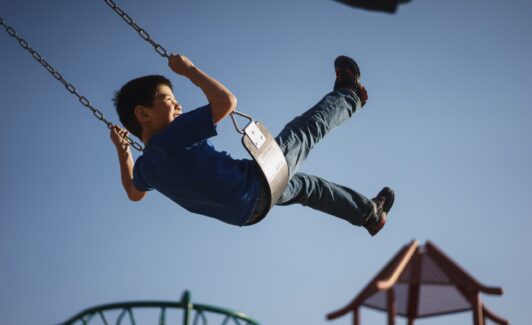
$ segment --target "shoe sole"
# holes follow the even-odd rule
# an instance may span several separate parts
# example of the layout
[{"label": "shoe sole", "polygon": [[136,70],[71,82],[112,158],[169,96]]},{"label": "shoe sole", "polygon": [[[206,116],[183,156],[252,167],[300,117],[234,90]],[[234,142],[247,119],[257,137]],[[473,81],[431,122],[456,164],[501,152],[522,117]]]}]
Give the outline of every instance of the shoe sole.
[{"label": "shoe sole", "polygon": [[385,200],[383,207],[383,211],[387,213],[389,212],[393,205],[395,199],[395,195],[393,190],[389,187],[385,187],[378,193],[377,198],[384,196]]},{"label": "shoe sole", "polygon": [[373,236],[380,232],[380,231],[384,226],[387,222],[388,217],[388,213],[392,207],[395,199],[395,195],[393,190],[389,187],[385,187],[378,193],[376,198],[378,198],[384,196],[385,200],[385,202],[383,206],[383,213],[385,214],[384,219],[384,223],[383,223],[379,226],[377,228],[371,229],[367,229],[370,235]]},{"label": "shoe sole", "polygon": [[350,57],[341,55],[343,56],[336,57],[334,64],[335,70],[337,70],[343,65],[349,68],[355,74],[360,74],[360,70],[358,65],[355,60]]}]

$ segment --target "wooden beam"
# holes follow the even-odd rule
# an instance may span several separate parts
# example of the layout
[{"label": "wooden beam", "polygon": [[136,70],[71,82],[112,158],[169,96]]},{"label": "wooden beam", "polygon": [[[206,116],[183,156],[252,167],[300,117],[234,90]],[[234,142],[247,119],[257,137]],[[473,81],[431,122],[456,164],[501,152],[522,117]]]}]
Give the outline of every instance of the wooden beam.
[{"label": "wooden beam", "polygon": [[491,311],[484,305],[483,304],[483,309],[484,317],[487,319],[489,319],[494,322],[501,325],[509,325],[510,323],[509,321],[500,317],[496,315]]},{"label": "wooden beam", "polygon": [[416,251],[419,246],[417,241],[414,241],[408,248],[399,261],[398,265],[394,269],[392,273],[388,278],[381,280],[377,282],[377,289],[382,291],[390,289],[397,281],[410,261],[411,261],[412,257]]},{"label": "wooden beam", "polygon": [[455,262],[444,253],[431,243],[427,242],[425,246],[427,251],[427,252],[453,282],[462,282],[460,284],[469,286],[474,287],[476,291],[480,291],[488,294],[503,295],[503,290],[499,287],[489,287],[482,284],[470,275]]},{"label": "wooden beam", "polygon": [[378,287],[377,282],[391,272],[396,269],[398,264],[403,260],[405,254],[414,247],[420,246],[418,240],[412,240],[409,244],[404,246],[392,259],[366,286],[351,302],[342,308],[335,311],[329,313],[326,317],[329,321],[343,316],[359,307],[362,302],[370,296],[379,290]]}]

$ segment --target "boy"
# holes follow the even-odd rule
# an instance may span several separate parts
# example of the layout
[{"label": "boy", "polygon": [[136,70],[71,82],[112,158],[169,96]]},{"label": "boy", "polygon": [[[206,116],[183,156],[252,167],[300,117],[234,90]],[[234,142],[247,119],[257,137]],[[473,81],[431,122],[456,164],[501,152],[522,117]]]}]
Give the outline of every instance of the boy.
[{"label": "boy", "polygon": [[[174,97],[170,81],[162,76],[146,76],[132,80],[122,87],[115,97],[115,103],[120,120],[128,131],[114,125],[111,131],[111,138],[117,149],[123,186],[130,200],[138,201],[144,198],[147,191],[155,189],[189,211],[211,217],[230,224],[239,226],[255,224],[263,218],[267,209],[264,198],[268,191],[254,161],[247,159],[234,159],[225,152],[218,152],[207,139],[216,135],[216,125],[236,108],[237,101],[234,95],[220,83],[199,69],[185,56],[172,54],[169,58],[169,66],[174,72],[187,78],[203,91],[210,104],[185,113]],[[394,192],[386,186],[372,201],[349,188],[335,184],[318,177],[296,172],[315,144],[332,129],[350,117],[356,109],[364,106],[367,99],[367,92],[360,82],[360,72],[355,60],[345,56],[339,56],[335,61],[336,79],[333,92],[329,93],[315,106],[286,125],[276,139],[288,163],[290,180],[277,205],[301,204],[341,218],[357,226],[364,226],[373,237],[386,223],[388,212],[393,205]],[[130,131],[146,145],[142,154],[134,164],[131,152],[124,138]]]}]

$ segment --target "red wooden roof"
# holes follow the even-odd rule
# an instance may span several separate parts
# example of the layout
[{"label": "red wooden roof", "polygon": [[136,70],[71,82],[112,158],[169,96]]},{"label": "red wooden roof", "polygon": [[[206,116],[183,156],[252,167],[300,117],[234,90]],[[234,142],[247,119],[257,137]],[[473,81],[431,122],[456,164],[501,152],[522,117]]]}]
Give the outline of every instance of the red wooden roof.
[{"label": "red wooden roof", "polygon": [[508,321],[496,316],[484,307],[479,299],[479,293],[502,295],[502,288],[485,286],[471,276],[433,244],[428,241],[425,246],[419,246],[418,241],[413,241],[409,244],[404,246],[361,292],[345,307],[329,314],[327,319],[334,319],[350,312],[358,313],[358,307],[363,306],[384,311],[406,317],[411,320],[419,318],[468,311],[478,312],[477,318],[487,317],[500,324],[508,324]]}]

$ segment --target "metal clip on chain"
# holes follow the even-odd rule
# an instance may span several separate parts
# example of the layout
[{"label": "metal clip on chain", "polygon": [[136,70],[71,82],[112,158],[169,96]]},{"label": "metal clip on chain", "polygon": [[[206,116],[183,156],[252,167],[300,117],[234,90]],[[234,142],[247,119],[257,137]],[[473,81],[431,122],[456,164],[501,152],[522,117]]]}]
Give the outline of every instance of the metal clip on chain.
[{"label": "metal clip on chain", "polygon": [[[17,40],[21,47],[30,53],[34,59],[42,65],[56,79],[65,86],[68,92],[76,96],[82,105],[90,110],[97,119],[101,121],[110,129],[113,127],[113,123],[107,120],[101,111],[94,107],[87,98],[79,94],[75,87],[64,78],[59,71],[55,69],[35,50],[30,46],[28,42],[21,37],[17,35],[16,31],[12,27],[7,25],[0,16],[0,26],[3,26],[9,35]],[[129,137],[124,137],[125,140],[134,148],[139,151],[143,151],[143,147],[140,144]]]}]

